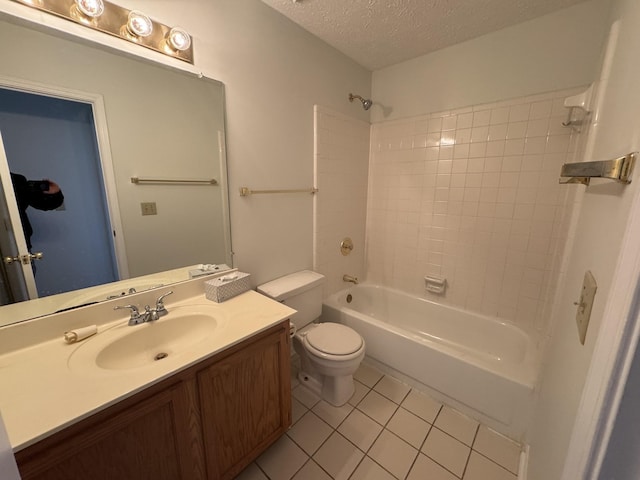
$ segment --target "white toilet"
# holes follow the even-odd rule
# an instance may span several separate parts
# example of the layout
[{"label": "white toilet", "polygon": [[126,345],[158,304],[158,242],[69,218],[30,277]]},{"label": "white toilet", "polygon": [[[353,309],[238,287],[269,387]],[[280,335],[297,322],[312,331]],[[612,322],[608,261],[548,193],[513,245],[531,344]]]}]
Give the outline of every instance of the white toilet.
[{"label": "white toilet", "polygon": [[298,376],[301,382],[317,393],[326,401],[336,406],[344,405],[354,393],[353,374],[358,368],[365,354],[365,342],[357,332],[346,326],[335,323],[313,323],[320,318],[322,307],[322,287],[325,277],[315,272],[306,270],[288,275],[259,286],[257,291],[298,311],[290,320],[296,331],[293,340],[294,348],[301,360],[301,370]]}]

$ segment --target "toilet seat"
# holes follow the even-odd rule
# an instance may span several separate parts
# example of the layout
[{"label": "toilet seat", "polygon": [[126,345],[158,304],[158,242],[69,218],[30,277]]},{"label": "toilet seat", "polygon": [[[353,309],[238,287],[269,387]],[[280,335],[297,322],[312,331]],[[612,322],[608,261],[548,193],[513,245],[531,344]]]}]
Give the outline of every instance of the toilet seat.
[{"label": "toilet seat", "polygon": [[361,353],[363,346],[363,339],[359,334],[349,327],[335,323],[322,323],[311,329],[304,336],[303,343],[308,352],[316,356],[323,358],[333,358],[338,361],[343,360],[349,360],[357,356]]}]

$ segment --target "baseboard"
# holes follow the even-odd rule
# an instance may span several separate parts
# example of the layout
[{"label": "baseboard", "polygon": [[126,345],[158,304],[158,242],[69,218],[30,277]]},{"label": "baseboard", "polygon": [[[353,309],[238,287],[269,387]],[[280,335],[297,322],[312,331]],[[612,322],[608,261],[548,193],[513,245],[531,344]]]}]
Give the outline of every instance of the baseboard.
[{"label": "baseboard", "polygon": [[526,480],[527,476],[528,462],[530,447],[528,444],[525,444],[523,450],[521,451],[519,463],[518,473],[517,480]]}]

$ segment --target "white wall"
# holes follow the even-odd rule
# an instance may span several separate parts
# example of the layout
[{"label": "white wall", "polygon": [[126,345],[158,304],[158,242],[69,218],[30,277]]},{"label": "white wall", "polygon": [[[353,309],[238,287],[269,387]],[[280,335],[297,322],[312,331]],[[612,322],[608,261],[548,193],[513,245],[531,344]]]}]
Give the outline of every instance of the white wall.
[{"label": "white wall", "polygon": [[[629,186],[622,186],[609,181],[595,181],[585,192],[563,291],[544,370],[530,440],[531,450],[529,480],[545,480],[560,477],[577,410],[597,337],[615,333],[609,331],[607,319],[603,318],[622,241],[630,216],[638,213],[630,211],[633,200],[640,194],[637,169],[633,181]],[[592,125],[590,136],[591,151],[587,149],[587,160],[610,158],[640,150],[640,119],[637,114],[640,107],[640,91],[637,87],[640,66],[637,61],[637,52],[640,47],[640,33],[637,28],[640,23],[640,4],[635,0],[619,0],[613,3],[612,26],[618,19],[619,35],[617,42],[612,44],[612,55],[600,73],[598,109],[593,113],[597,121]],[[592,270],[598,284],[598,288],[585,345],[581,347],[577,337],[574,301],[578,298],[585,270]],[[638,382],[633,377],[629,382]]]},{"label": "white wall", "polygon": [[207,74],[223,82],[226,88],[227,128],[232,237],[235,256],[234,264],[252,274],[253,281],[257,284],[294,271],[312,267],[313,221],[313,197],[309,195],[266,195],[240,198],[237,192],[241,185],[256,189],[307,188],[313,185],[313,105],[319,104],[362,120],[368,120],[368,114],[358,104],[347,101],[350,92],[369,97],[371,77],[369,72],[293,23],[258,0],[196,0],[188,2],[158,2],[154,0],[129,0],[126,6],[139,8],[160,21],[170,24],[180,24],[195,36],[196,65]]},{"label": "white wall", "polygon": [[[326,276],[324,292],[325,297],[344,288],[343,274],[347,274],[363,279],[365,270],[365,222],[367,203],[369,159],[369,144],[370,126],[368,122],[358,120],[321,106],[315,106],[315,148],[316,182],[320,190],[315,199],[314,226],[314,270]],[[354,248],[347,256],[341,255],[340,244],[345,237],[351,238]]]},{"label": "white wall", "polygon": [[609,0],[590,0],[572,7],[377,71],[373,73],[372,98],[377,105],[372,108],[372,121],[375,122],[474,105],[591,83],[597,72],[597,61],[605,33],[604,18],[608,16]]}]

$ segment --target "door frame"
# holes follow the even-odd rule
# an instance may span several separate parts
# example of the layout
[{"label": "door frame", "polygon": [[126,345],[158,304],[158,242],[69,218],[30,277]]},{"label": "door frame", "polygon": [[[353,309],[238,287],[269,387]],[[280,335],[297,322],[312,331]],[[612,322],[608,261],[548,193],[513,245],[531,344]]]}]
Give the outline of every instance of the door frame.
[{"label": "door frame", "polygon": [[607,298],[601,327],[597,338],[573,428],[565,462],[562,480],[571,480],[575,479],[596,480],[599,476],[608,447],[640,337],[640,251],[637,247],[640,242],[640,192],[633,200],[613,278],[613,282]]},{"label": "door frame", "polygon": [[[26,237],[24,231],[16,198],[14,192],[10,170],[2,136],[2,132],[0,130],[0,181],[2,194],[4,195],[6,204],[6,210],[9,216],[9,225],[12,238],[8,238],[8,243],[15,245],[15,252],[3,251],[3,255],[17,255],[17,259],[24,255],[30,255],[31,253],[27,247]],[[15,282],[20,282],[24,290],[20,292],[21,296],[26,294],[26,299],[33,299],[39,297],[31,264],[34,260],[29,261],[26,265],[22,260],[13,260],[20,266],[18,271],[13,270],[16,275],[10,283],[14,289],[18,288]],[[12,275],[5,265],[6,272],[10,277]],[[25,300],[21,298],[16,301]]]},{"label": "door frame", "polygon": [[129,275],[125,241],[120,212],[111,150],[108,133],[106,111],[102,94],[87,92],[39,83],[0,75],[0,88],[88,104],[92,105],[92,111],[98,150],[98,155],[100,161],[107,204],[107,212],[113,237],[112,240],[115,252],[117,274],[119,280],[128,279]]}]

